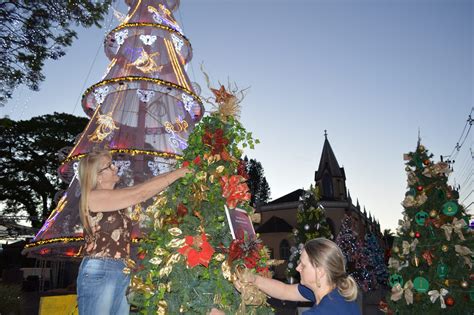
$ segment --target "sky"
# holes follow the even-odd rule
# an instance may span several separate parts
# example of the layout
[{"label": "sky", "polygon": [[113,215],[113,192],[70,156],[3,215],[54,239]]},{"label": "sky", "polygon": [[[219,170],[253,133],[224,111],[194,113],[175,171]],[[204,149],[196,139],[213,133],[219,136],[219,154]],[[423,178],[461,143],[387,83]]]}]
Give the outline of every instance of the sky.
[{"label": "sky", "polygon": [[[193,46],[193,58],[188,67],[188,76],[202,87],[204,97],[209,95],[200,67],[202,62],[213,84],[234,82],[241,88],[250,88],[242,104],[241,122],[261,143],[245,154],[262,162],[273,200],[300,188],[308,188],[314,181],[324,141],[324,129],[340,165],[344,167],[347,179],[346,183],[354,202],[358,199],[361,205],[379,221],[382,229],[395,229],[404,209],[401,205],[406,189],[406,175],[403,154],[415,150],[419,134],[422,142],[438,161],[441,154],[456,159],[450,183],[462,184],[460,200],[467,206],[473,199],[472,160],[473,131],[466,136],[466,121],[474,104],[473,90],[474,84],[474,1],[465,0],[182,0],[179,8],[174,14]],[[12,119],[21,120],[58,111],[84,116],[79,100],[86,88],[101,80],[108,63],[102,45],[105,34],[119,24],[110,13],[103,28],[78,29],[78,38],[60,61],[48,62],[45,67],[46,80],[41,85],[39,92],[32,92],[23,86],[17,89],[12,100],[0,110],[0,116],[8,115]],[[127,10],[126,5],[119,1],[113,6],[124,14]],[[460,151],[454,150],[456,142],[462,143]]]}]

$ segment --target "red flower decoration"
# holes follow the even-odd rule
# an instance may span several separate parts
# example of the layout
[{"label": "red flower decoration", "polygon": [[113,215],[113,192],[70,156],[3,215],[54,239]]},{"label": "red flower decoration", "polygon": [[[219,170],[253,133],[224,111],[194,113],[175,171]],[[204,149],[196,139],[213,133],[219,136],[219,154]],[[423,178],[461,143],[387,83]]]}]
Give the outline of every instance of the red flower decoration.
[{"label": "red flower decoration", "polygon": [[205,133],[202,138],[204,144],[210,147],[211,149],[211,154],[215,155],[216,154],[221,154],[225,147],[229,142],[229,140],[224,137],[224,132],[220,127],[213,132],[206,129]]},{"label": "red flower decoration", "polygon": [[239,175],[233,175],[231,176],[223,176],[220,178],[220,182],[222,190],[222,195],[226,200],[227,206],[230,208],[235,208],[239,202],[245,201],[249,201],[252,195],[249,193],[249,189],[243,177]]},{"label": "red flower decoration", "polygon": [[207,242],[207,238],[205,234],[200,235],[195,237],[191,236],[185,236],[185,245],[177,251],[183,255],[187,256],[187,263],[190,268],[194,267],[200,264],[208,268],[208,265],[214,252],[214,250],[211,245]]}]

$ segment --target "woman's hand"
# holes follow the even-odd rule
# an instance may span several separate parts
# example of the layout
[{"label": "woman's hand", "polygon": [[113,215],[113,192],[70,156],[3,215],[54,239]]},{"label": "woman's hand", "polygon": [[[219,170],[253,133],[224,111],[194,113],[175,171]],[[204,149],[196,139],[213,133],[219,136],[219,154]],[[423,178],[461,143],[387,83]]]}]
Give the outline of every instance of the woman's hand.
[{"label": "woman's hand", "polygon": [[225,312],[222,311],[218,309],[214,308],[213,307],[208,315],[225,315]]}]

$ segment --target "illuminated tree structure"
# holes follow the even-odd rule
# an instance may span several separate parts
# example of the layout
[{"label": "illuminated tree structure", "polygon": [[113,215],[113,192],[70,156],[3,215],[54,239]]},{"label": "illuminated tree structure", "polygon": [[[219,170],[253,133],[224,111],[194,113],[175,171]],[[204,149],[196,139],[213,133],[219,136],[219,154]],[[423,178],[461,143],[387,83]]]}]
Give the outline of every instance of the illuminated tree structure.
[{"label": "illuminated tree structure", "polygon": [[[59,173],[62,179],[70,183],[66,192],[59,198],[58,205],[31,243],[26,246],[25,252],[33,256],[55,259],[59,257],[72,257],[78,255],[78,250],[83,241],[83,233],[79,218],[78,203],[80,195],[80,188],[77,175],[78,162],[95,148],[107,148],[113,155],[113,162],[118,167],[121,180],[117,186],[122,187],[136,184],[173,168],[178,160],[182,159],[183,149],[187,148],[187,139],[195,124],[203,117],[203,107],[199,95],[199,87],[190,82],[184,67],[193,57],[190,43],[175,20],[172,13],[179,5],[179,0],[125,0],[129,7],[128,15],[122,18],[119,25],[106,36],[104,44],[106,54],[110,62],[103,79],[86,90],[82,98],[82,104],[85,112],[90,118],[89,123],[72,148],[67,148],[62,151],[63,160],[59,168]],[[137,222],[145,203],[132,209],[128,209],[132,218]],[[134,225],[133,238],[139,237],[138,223]]]}]

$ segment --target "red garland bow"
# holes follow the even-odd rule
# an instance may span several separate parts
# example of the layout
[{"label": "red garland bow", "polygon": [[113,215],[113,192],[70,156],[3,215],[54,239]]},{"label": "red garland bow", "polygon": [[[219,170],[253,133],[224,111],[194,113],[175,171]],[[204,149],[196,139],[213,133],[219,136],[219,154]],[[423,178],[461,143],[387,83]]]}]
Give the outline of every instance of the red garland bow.
[{"label": "red garland bow", "polygon": [[[185,245],[177,251],[183,255],[187,256],[187,262],[188,266],[192,268],[200,264],[208,268],[209,263],[214,252],[214,250],[211,245],[207,242],[207,238],[205,234],[200,235],[195,237],[191,236],[185,236]],[[199,250],[195,249],[199,247]]]},{"label": "red garland bow", "polygon": [[250,191],[243,177],[239,175],[233,175],[231,176],[223,176],[220,178],[220,182],[222,190],[222,195],[226,200],[227,206],[230,208],[235,208],[239,202],[244,201],[249,201],[252,195],[247,191]]}]

